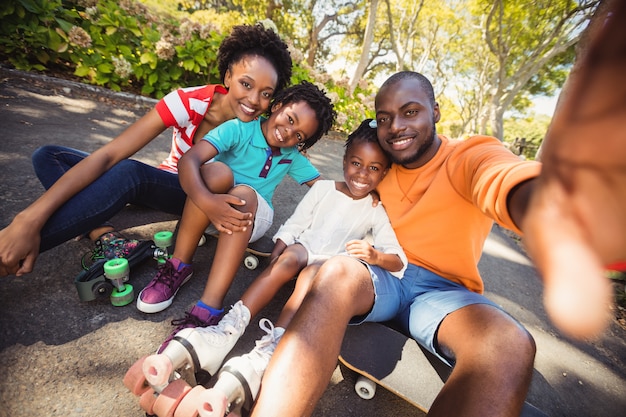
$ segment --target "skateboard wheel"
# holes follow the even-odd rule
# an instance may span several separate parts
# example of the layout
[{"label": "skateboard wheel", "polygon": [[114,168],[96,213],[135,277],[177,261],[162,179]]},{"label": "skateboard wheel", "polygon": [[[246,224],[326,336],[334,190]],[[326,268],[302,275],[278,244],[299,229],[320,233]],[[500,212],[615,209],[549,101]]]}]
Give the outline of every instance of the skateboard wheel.
[{"label": "skateboard wheel", "polygon": [[174,370],[173,365],[169,357],[163,354],[155,354],[146,357],[142,366],[143,374],[149,384],[156,387],[164,386],[169,380]]},{"label": "skateboard wheel", "polygon": [[124,385],[135,395],[141,395],[151,389],[145,377],[142,369],[143,367],[143,363],[147,356],[144,356],[139,359],[129,368],[124,377],[123,380]]},{"label": "skateboard wheel", "polygon": [[205,245],[207,240],[205,235],[203,234],[200,239],[197,246],[200,247],[204,245]]},{"label": "skateboard wheel", "polygon": [[199,401],[198,414],[201,417],[223,417],[226,413],[228,404],[228,400],[225,394],[219,390],[214,389],[210,389],[201,393]]},{"label": "skateboard wheel", "polygon": [[373,398],[375,394],[376,390],[376,383],[373,381],[363,376],[359,376],[355,384],[355,390],[359,397],[363,398],[368,400]]},{"label": "skateboard wheel", "polygon": [[125,286],[121,290],[116,288],[115,287],[111,293],[110,298],[112,305],[117,306],[124,306],[129,304],[133,302],[134,298],[134,290],[131,284],[122,284]]},{"label": "skateboard wheel", "polygon": [[247,255],[244,260],[244,264],[247,269],[252,270],[256,269],[258,266],[259,262],[258,258],[254,255]]},{"label": "skateboard wheel", "polygon": [[156,394],[153,389],[149,389],[140,396],[139,403],[141,408],[145,411],[147,415],[153,415],[154,411],[153,407],[156,400]]},{"label": "skateboard wheel", "polygon": [[157,396],[153,406],[153,413],[160,417],[173,417],[176,409],[180,402],[191,389],[190,385],[185,381],[181,379],[178,379],[168,384],[158,396]]},{"label": "skateboard wheel", "polygon": [[190,390],[185,396],[179,404],[174,413],[174,417],[198,417],[198,409],[201,404],[200,395],[207,389],[200,385],[197,385]]}]

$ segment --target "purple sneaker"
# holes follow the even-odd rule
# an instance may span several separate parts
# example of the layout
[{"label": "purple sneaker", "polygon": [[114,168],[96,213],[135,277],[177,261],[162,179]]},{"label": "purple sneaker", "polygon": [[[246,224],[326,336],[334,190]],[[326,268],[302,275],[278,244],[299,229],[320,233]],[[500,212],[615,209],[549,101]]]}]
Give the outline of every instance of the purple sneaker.
[{"label": "purple sneaker", "polygon": [[191,266],[184,266],[180,271],[176,270],[181,261],[177,259],[168,259],[159,269],[155,277],[140,293],[137,300],[137,308],[144,313],[156,313],[164,310],[172,304],[173,299],[181,286],[191,278],[193,271]]},{"label": "purple sneaker", "polygon": [[171,324],[176,327],[168,337],[162,344],[156,353],[162,353],[169,343],[180,330],[187,328],[204,327],[217,325],[223,316],[223,313],[218,315],[212,315],[210,311],[197,305],[194,305],[189,312],[185,312],[185,316],[182,318],[172,320]]}]

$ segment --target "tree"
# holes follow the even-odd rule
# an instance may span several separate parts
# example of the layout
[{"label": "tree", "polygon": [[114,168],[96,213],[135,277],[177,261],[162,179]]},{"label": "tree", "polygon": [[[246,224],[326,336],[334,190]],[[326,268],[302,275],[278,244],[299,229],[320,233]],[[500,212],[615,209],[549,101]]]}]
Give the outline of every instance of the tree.
[{"label": "tree", "polygon": [[355,89],[365,72],[370,61],[370,56],[371,46],[374,38],[374,34],[378,4],[378,0],[371,0],[369,10],[366,28],[364,34],[360,59],[350,82],[349,91],[350,95],[354,94]]},{"label": "tree", "polygon": [[[556,65],[554,59],[563,54],[578,41],[585,26],[600,1],[594,0],[584,0],[577,2],[566,0],[535,0],[532,7],[520,2],[506,2],[502,0],[489,1],[480,1],[479,4],[486,13],[484,28],[485,41],[496,62],[489,81],[490,91],[488,105],[488,122],[493,136],[503,139],[503,115],[515,100],[516,96],[530,86],[531,79],[547,67]],[[484,124],[479,133],[486,133]]]}]

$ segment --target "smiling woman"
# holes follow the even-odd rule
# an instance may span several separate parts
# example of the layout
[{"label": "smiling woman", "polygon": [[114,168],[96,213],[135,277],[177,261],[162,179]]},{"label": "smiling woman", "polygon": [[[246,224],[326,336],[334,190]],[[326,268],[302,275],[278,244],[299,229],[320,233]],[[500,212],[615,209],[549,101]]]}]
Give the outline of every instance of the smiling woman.
[{"label": "smiling woman", "polygon": [[[91,154],[61,146],[45,145],[33,154],[33,166],[47,192],[15,217],[9,226],[0,231],[0,276],[11,274],[22,275],[31,271],[38,254],[77,236],[88,235],[97,243],[94,250],[108,258],[116,255],[131,256],[139,246],[136,240],[127,239],[115,232],[108,220],[129,203],[142,205],[173,214],[182,214],[186,196],[180,185],[177,174],[177,163],[182,154],[209,131],[224,122],[234,118],[250,121],[265,112],[273,94],[278,92],[290,81],[292,64],[287,45],[276,33],[259,25],[235,27],[222,43],[217,53],[221,84],[189,87],[173,91],[157,103],[155,107],[115,138]],[[169,127],[173,128],[170,154],[157,168],[129,158],[156,138]]]}]

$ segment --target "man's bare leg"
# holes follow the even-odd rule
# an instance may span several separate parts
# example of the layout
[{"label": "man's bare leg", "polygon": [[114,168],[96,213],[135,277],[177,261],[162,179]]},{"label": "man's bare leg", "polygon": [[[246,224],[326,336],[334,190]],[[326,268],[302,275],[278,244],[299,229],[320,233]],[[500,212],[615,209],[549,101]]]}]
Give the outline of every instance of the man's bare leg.
[{"label": "man's bare leg", "polygon": [[531,381],[535,351],[535,344],[530,334],[508,315],[494,307],[482,304],[477,304],[462,308],[448,315],[441,324],[438,333],[438,341],[444,352],[451,354],[456,358],[456,364],[450,376],[430,409],[429,416],[475,416],[479,417],[498,416],[519,416]]}]

